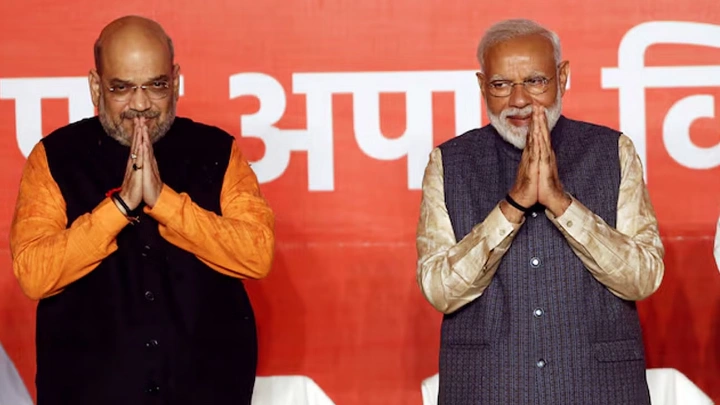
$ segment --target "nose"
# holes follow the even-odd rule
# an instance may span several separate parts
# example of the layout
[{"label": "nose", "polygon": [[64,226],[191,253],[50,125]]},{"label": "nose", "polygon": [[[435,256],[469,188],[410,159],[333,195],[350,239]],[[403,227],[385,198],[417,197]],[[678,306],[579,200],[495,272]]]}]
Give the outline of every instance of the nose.
[{"label": "nose", "polygon": [[508,103],[510,107],[521,109],[528,105],[532,104],[532,99],[525,89],[525,87],[521,85],[514,85],[509,98]]},{"label": "nose", "polygon": [[143,111],[147,110],[151,107],[151,103],[144,89],[138,87],[138,88],[133,91],[129,104],[130,108],[137,111]]}]

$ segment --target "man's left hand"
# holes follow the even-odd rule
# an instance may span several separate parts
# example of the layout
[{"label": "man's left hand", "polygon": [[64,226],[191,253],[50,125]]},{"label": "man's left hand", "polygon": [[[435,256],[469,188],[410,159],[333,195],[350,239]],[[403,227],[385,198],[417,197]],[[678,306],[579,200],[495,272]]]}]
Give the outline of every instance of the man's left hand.
[{"label": "man's left hand", "polygon": [[555,153],[552,148],[550,134],[544,107],[534,104],[532,124],[530,130],[535,131],[535,135],[539,134],[540,153],[539,174],[538,202],[543,205],[548,209],[556,216],[562,215],[571,203],[573,201],[565,193],[559,177]]},{"label": "man's left hand", "polygon": [[147,126],[144,126],[142,130],[143,162],[143,200],[148,207],[152,208],[156,204],[163,185],[159,172],[156,159],[154,155],[153,145],[150,141],[148,133]]}]

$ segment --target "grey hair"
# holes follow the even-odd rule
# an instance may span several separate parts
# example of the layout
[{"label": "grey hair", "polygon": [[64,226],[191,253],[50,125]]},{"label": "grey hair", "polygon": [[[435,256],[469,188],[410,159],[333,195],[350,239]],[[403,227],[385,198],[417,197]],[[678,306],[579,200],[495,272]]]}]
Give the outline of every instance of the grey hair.
[{"label": "grey hair", "polygon": [[545,28],[536,22],[525,19],[509,19],[495,24],[490,27],[483,36],[477,48],[477,58],[481,68],[484,72],[484,59],[488,50],[496,44],[520,37],[532,35],[540,35],[550,40],[553,46],[555,64],[558,65],[561,61],[562,56],[560,39],[556,33]]}]

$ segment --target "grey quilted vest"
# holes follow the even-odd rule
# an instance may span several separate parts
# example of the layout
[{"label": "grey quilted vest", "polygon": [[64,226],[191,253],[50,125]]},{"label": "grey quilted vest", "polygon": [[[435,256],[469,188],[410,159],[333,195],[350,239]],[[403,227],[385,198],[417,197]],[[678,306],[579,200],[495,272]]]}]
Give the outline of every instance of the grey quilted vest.
[{"label": "grey quilted vest", "polygon": [[[452,314],[443,317],[441,337],[439,404],[444,405],[484,404],[603,405],[642,405],[650,403],[645,371],[644,345],[635,303],[618,298],[592,277],[560,232],[541,210],[527,217],[488,288],[480,297]],[[487,216],[513,185],[522,151],[503,141],[490,125],[468,132],[441,145],[446,204],[458,242]],[[562,184],[567,191],[611,226],[615,226],[620,177],[618,150],[619,133],[611,129],[561,117],[551,135]]]}]

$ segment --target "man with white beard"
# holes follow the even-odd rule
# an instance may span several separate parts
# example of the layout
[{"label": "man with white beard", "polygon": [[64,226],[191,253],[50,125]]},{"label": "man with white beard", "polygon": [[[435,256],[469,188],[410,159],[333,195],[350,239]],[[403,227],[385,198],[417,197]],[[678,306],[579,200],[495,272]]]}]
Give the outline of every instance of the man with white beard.
[{"label": "man with white beard", "polygon": [[649,404],[642,334],[635,303],[657,291],[664,273],[664,253],[654,212],[644,183],[642,165],[630,139],[616,130],[563,117],[561,112],[570,63],[562,60],[558,35],[529,20],[507,20],[490,27],[480,42],[477,55],[482,71],[476,74],[491,123],[445,142],[432,151],[423,182],[420,216],[417,231],[417,280],[426,299],[443,315],[439,368],[439,404]]}]

